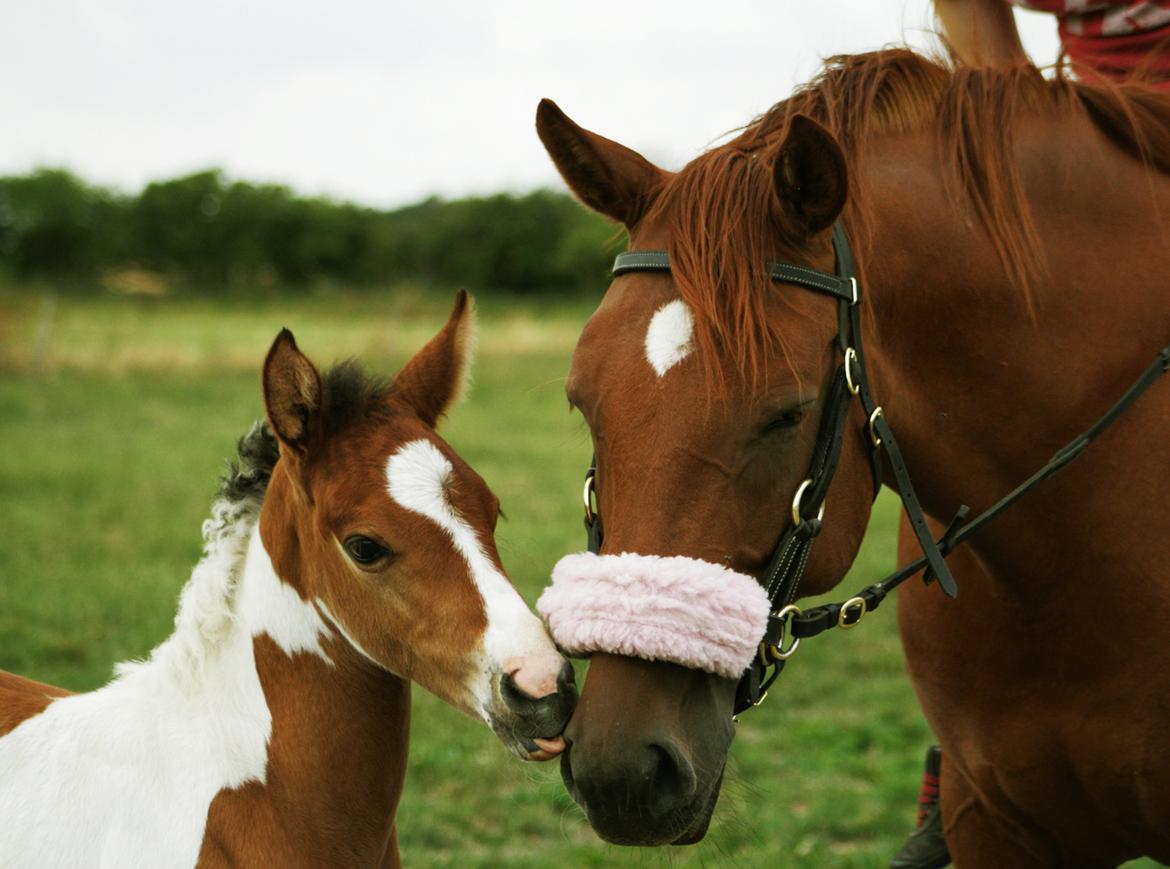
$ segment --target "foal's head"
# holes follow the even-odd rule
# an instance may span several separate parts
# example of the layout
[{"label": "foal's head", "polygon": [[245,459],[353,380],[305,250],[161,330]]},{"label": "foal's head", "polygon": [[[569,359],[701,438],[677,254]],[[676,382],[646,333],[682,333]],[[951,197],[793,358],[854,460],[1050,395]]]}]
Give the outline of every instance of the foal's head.
[{"label": "foal's head", "polygon": [[261,538],[278,575],[311,603],[368,665],[416,682],[458,708],[488,723],[516,755],[544,760],[561,750],[560,734],[576,696],[571,670],[505,575],[493,538],[500,504],[481,477],[435,432],[435,425],[457,399],[468,377],[475,321],[468,297],[461,291],[447,325],[387,384],[370,380],[350,362],[321,375],[285,329],[274,342],[264,366],[263,383],[268,418],[281,449],[260,517]]},{"label": "foal's head", "polygon": [[[538,133],[568,185],[585,204],[625,225],[632,250],[668,251],[673,272],[635,272],[617,277],[579,338],[567,383],[568,399],[590,425],[597,461],[596,492],[604,528],[603,557],[592,563],[592,581],[620,589],[637,587],[652,607],[654,590],[703,585],[718,606],[733,590],[756,593],[756,583],[791,515],[794,495],[808,469],[834,359],[837,316],[832,298],[769,281],[764,262],[785,261],[834,271],[830,228],[845,204],[846,174],[843,152],[829,132],[807,118],[796,116],[773,142],[735,142],[707,153],[676,174],[655,167],[637,153],[581,128],[546,100],[536,114]],[[702,839],[717,797],[733,728],[733,695],[742,662],[728,665],[713,637],[689,635],[680,610],[673,639],[666,628],[654,654],[644,654],[624,637],[612,634],[608,653],[594,653],[578,709],[565,733],[570,746],[562,759],[562,776],[598,832],[611,841],[635,844],[685,843]],[[872,501],[869,468],[860,440],[849,438],[828,501],[831,518],[812,555],[801,591],[816,594],[840,580],[856,553]],[[629,622],[645,621],[644,611],[630,607]]]}]

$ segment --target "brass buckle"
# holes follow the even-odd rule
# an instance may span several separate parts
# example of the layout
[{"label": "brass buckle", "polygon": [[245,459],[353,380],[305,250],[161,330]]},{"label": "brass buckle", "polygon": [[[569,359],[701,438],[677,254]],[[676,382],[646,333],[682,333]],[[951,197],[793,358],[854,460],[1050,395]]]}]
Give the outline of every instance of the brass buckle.
[{"label": "brass buckle", "polygon": [[856,396],[859,392],[860,384],[853,379],[852,370],[853,365],[857,363],[857,355],[854,348],[848,347],[845,351],[844,357],[845,375],[848,389],[852,395]]},{"label": "brass buckle", "polygon": [[593,506],[593,495],[595,491],[595,469],[590,469],[586,475],[583,492],[584,508],[586,520],[591,526],[594,523],[596,516]]},{"label": "brass buckle", "polygon": [[882,438],[876,433],[875,425],[878,418],[884,417],[883,407],[877,406],[868,419],[868,428],[870,437],[874,447],[879,446],[882,442]]},{"label": "brass buckle", "polygon": [[[810,478],[801,483],[796,492],[793,500],[791,513],[794,525],[799,525],[804,521],[800,511],[802,497],[806,490],[813,485],[813,480]],[[823,520],[825,509],[825,504],[822,500],[816,519],[819,521]]]},{"label": "brass buckle", "polygon": [[[849,629],[854,627],[861,622],[863,618],[868,612],[868,608],[866,600],[860,597],[853,597],[848,600],[842,605],[838,615],[837,626],[843,629]],[[851,610],[860,607],[856,620],[852,622],[845,621]]]}]

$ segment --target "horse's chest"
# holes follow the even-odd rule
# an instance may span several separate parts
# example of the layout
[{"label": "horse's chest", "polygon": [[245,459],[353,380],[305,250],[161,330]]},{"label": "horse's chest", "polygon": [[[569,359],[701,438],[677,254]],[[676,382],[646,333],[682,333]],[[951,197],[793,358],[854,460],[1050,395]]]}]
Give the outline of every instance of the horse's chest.
[{"label": "horse's chest", "polygon": [[1107,700],[1089,714],[1080,704],[1038,701],[1036,705],[1024,704],[971,718],[970,724],[944,736],[952,749],[953,770],[969,782],[968,795],[1024,828],[1037,830],[1068,854],[1097,855],[1104,864],[1117,855],[1170,852],[1170,760],[1159,747],[1166,722],[1135,722],[1125,707],[1110,706]]}]

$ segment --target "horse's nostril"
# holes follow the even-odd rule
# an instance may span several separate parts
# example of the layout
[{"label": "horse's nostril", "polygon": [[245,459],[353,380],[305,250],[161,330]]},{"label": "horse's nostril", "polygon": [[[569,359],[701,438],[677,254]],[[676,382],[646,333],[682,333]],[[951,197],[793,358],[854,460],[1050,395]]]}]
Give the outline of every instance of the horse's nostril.
[{"label": "horse's nostril", "polygon": [[570,744],[562,755],[561,768],[562,779],[571,795],[591,813],[607,813],[619,794],[623,814],[659,819],[671,817],[693,805],[698,788],[696,772],[684,753],[670,738],[661,738],[625,752],[619,765],[606,764],[599,768],[580,756],[576,745]]},{"label": "horse's nostril", "polygon": [[667,815],[690,802],[696,790],[696,777],[692,766],[673,746],[650,744],[642,754],[644,765],[643,772],[647,787],[648,807],[653,814],[659,816]]}]

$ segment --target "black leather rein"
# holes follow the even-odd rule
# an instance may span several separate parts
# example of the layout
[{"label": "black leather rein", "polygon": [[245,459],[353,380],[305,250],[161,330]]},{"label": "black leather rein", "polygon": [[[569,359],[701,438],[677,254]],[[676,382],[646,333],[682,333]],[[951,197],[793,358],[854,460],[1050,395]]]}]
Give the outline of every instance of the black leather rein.
[{"label": "black leather rein", "polygon": [[[837,349],[841,359],[831,378],[808,474],[794,495],[790,517],[761,578],[771,601],[770,617],[756,657],[739,682],[734,714],[759,704],[801,641],[835,627],[850,628],[879,606],[890,591],[924,568],[924,582],[936,580],[947,595],[954,598],[957,588],[944,558],[953,548],[1029,491],[1070,462],[1170,367],[1170,347],[1164,348],[1141,377],[1098,422],[1055,454],[1047,464],[975,519],[967,522],[968,508],[963,504],[938,542],[933,538],[892,431],[870,389],[861,339],[860,308],[862,299],[852,252],[841,223],[832,227],[837,273],[832,275],[800,265],[769,262],[766,271],[772,279],[836,297],[838,314]],[[812,545],[822,528],[825,498],[840,459],[852,397],[859,397],[866,417],[864,435],[869,442],[875,499],[883,479],[882,461],[888,461],[905,512],[924,555],[845,601],[802,610],[794,604]],[[663,272],[671,270],[667,253],[662,251],[631,251],[617,255],[612,272],[614,276],[641,271]],[[587,472],[584,497],[589,550],[599,554],[603,536],[601,519],[591,504],[596,465],[594,460]]]}]

